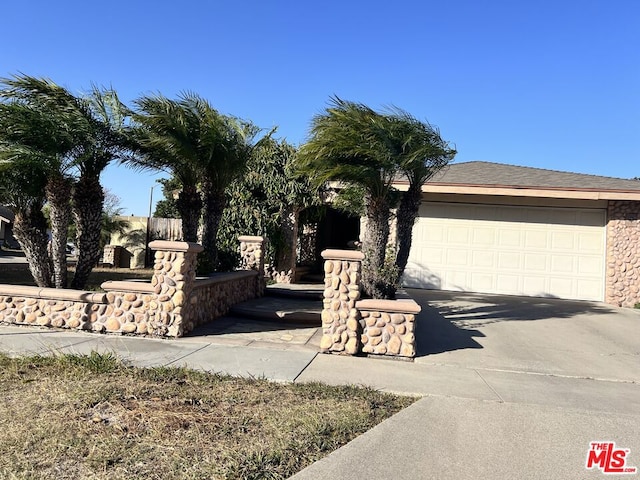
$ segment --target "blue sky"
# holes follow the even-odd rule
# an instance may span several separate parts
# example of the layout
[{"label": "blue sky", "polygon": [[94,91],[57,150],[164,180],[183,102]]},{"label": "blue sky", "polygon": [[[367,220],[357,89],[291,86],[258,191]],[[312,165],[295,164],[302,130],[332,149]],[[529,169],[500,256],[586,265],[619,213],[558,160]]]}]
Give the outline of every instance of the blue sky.
[{"label": "blue sky", "polygon": [[[78,94],[94,83],[113,86],[126,103],[145,93],[160,92],[170,98],[187,89],[206,97],[221,112],[249,119],[265,129],[278,125],[278,135],[297,145],[304,142],[313,115],[321,112],[332,94],[379,108],[394,104],[439,127],[443,136],[458,148],[457,162],[479,160],[626,178],[640,176],[638,132],[640,123],[640,4],[637,0],[575,0],[497,1],[468,0],[324,1],[158,1],[112,0],[108,2],[24,0],[3,5],[3,41],[0,47],[0,76],[22,73],[48,77]],[[126,214],[147,215],[154,176],[112,165],[103,175],[103,185],[120,197]]]}]

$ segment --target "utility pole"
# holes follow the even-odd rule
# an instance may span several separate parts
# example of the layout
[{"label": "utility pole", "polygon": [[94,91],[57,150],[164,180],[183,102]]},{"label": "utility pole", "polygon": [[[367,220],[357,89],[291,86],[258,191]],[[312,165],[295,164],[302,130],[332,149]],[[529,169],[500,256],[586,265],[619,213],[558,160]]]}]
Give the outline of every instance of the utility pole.
[{"label": "utility pole", "polygon": [[151,186],[150,191],[150,195],[149,208],[147,220],[146,231],[145,254],[145,268],[149,268],[151,265],[151,251],[149,248],[150,239],[151,235],[151,226],[150,226],[152,215],[152,210],[153,194],[154,186]]}]

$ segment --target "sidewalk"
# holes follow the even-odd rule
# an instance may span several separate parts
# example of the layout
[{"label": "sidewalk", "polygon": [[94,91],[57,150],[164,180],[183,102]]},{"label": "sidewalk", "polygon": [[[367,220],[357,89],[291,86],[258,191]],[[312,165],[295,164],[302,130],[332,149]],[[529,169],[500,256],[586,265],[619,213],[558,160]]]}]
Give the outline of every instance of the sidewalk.
[{"label": "sidewalk", "polygon": [[[487,322],[488,305],[498,304],[494,298],[482,305],[482,321],[472,331],[478,347],[451,347],[451,330],[457,314],[472,322],[470,312],[479,309],[469,302],[430,295],[429,304],[419,319],[430,350],[439,351],[433,344],[437,339],[450,347],[411,362],[394,360],[317,354],[318,327],[251,320],[220,319],[189,337],[174,340],[98,335],[89,333],[5,326],[0,326],[0,351],[13,355],[63,353],[113,352],[125,361],[137,366],[173,365],[243,376],[265,377],[280,382],[322,381],[331,384],[357,384],[422,397],[418,402],[296,475],[294,479],[313,479],[339,476],[352,479],[510,479],[514,478],[577,479],[603,478],[600,470],[585,470],[585,462],[590,441],[615,441],[618,447],[629,449],[628,466],[640,466],[640,343],[638,334],[640,317],[636,312],[585,305],[557,317],[545,313],[544,318],[533,318],[532,309],[540,314],[539,303],[532,301],[529,312],[522,303],[510,310],[499,304],[494,310],[503,316],[509,311],[531,316],[527,322],[494,318]],[[551,311],[559,312],[568,305],[551,301]],[[547,336],[551,330],[560,339],[557,346]],[[565,346],[564,332],[577,343]],[[544,345],[555,352],[554,356],[542,350]],[[587,375],[589,368],[598,375]],[[605,379],[601,372],[612,372]]]}]

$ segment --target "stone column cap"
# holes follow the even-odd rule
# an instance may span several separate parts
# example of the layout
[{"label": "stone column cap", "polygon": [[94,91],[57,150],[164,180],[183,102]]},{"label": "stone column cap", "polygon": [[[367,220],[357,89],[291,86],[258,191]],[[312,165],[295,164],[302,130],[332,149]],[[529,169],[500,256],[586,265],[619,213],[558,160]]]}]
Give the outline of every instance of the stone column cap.
[{"label": "stone column cap", "polygon": [[262,242],[264,241],[264,237],[260,236],[243,235],[238,237],[238,240],[242,242]]},{"label": "stone column cap", "polygon": [[160,251],[192,252],[198,253],[204,250],[204,249],[200,244],[191,242],[168,241],[162,240],[157,240],[149,243],[149,247],[153,250]]},{"label": "stone column cap", "polygon": [[364,255],[361,251],[351,250],[328,249],[321,252],[322,258],[326,260],[340,260],[357,261],[361,261],[364,259]]},{"label": "stone column cap", "polygon": [[89,303],[106,303],[106,294],[92,291],[86,291],[67,289],[47,288],[32,286],[24,286],[4,285],[0,285],[0,295],[7,296],[32,298],[53,300],[71,301]]},{"label": "stone column cap", "polygon": [[358,310],[369,311],[379,311],[399,313],[416,314],[420,313],[421,309],[420,305],[412,299],[408,298],[406,299],[387,300],[381,299],[365,299],[356,301],[355,306]]}]

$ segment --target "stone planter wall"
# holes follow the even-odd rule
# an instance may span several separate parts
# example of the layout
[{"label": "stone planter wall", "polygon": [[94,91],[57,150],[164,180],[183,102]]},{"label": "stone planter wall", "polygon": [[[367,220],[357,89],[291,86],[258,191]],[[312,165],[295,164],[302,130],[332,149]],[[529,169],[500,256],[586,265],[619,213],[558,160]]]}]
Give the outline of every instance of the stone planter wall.
[{"label": "stone planter wall", "polygon": [[395,300],[382,300],[360,299],[361,283],[360,279],[361,265],[364,255],[359,251],[326,250],[321,253],[324,259],[325,283],[322,316],[323,336],[321,342],[321,352],[326,353],[334,353],[354,355],[361,353],[377,355],[399,356],[413,358],[416,353],[415,326],[415,317],[421,310],[420,306],[410,298]]},{"label": "stone planter wall", "polygon": [[185,332],[190,331],[200,325],[227,314],[233,305],[248,300],[256,298],[262,294],[262,290],[258,289],[258,271],[240,271],[215,274],[207,278],[197,278],[192,292],[189,298],[189,315],[184,321]]},{"label": "stone planter wall", "polygon": [[605,299],[607,303],[624,307],[631,307],[640,302],[640,202],[620,201],[609,201],[607,231],[607,265]]},{"label": "stone planter wall", "polygon": [[76,329],[86,329],[90,328],[92,317],[106,322],[108,314],[106,313],[107,301],[106,295],[93,292],[62,290],[48,288],[0,285],[0,322],[21,325],[32,325]]},{"label": "stone planter wall", "polygon": [[203,248],[198,244],[182,242],[156,241],[150,243],[150,248],[155,251],[154,273],[150,283],[142,281],[111,281],[101,284],[106,293],[5,285],[0,285],[0,322],[15,324],[36,325],[104,332],[176,337],[181,336],[203,323],[225,314],[234,303],[257,297],[262,294],[263,284],[257,281],[259,274],[255,271],[245,271],[223,274],[203,279],[196,279],[195,274],[197,255]]},{"label": "stone planter wall", "polygon": [[416,353],[415,318],[422,308],[410,299],[404,300],[379,300],[367,299],[356,302],[356,307],[360,313],[361,317],[362,334],[361,339],[363,353],[368,353],[393,356],[414,357]]}]

